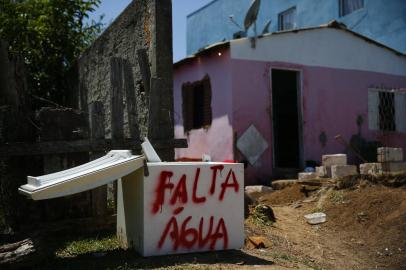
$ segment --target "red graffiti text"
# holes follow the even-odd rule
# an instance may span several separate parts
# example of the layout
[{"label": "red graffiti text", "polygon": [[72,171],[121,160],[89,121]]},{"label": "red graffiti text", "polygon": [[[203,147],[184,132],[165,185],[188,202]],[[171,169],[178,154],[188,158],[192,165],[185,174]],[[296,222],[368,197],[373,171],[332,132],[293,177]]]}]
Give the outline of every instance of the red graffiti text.
[{"label": "red graffiti text", "polygon": [[[195,204],[201,204],[206,203],[207,197],[199,193],[198,186],[200,178],[200,173],[201,169],[197,168],[195,172],[193,184],[192,195],[193,196],[189,197],[187,185],[187,178],[186,174],[182,174],[179,180],[176,184],[170,182],[174,174],[172,171],[162,171],[159,176],[158,183],[155,189],[155,196],[152,208],[152,213],[154,214],[158,213],[164,204],[167,203],[172,206],[178,203],[183,204],[187,204],[190,199]],[[218,200],[223,201],[227,190],[233,190],[237,194],[239,190],[239,185],[234,172],[231,168],[227,174],[226,178],[220,186],[221,189],[219,195]],[[224,169],[224,165],[217,165],[210,168],[212,171],[211,185],[207,196],[213,196],[216,191],[216,187],[219,176]],[[168,194],[169,201],[166,201],[167,192]]]},{"label": "red graffiti text", "polygon": [[[228,232],[223,218],[220,218],[214,227],[214,218],[212,215],[207,223],[201,216],[198,228],[194,228],[189,226],[190,221],[192,220],[192,216],[188,216],[179,224],[175,216],[173,216],[166,225],[162,235],[158,243],[158,249],[161,249],[165,243],[168,237],[172,243],[172,248],[175,252],[179,248],[184,248],[189,249],[198,247],[199,248],[203,248],[207,247],[212,250],[215,248],[218,241],[222,242],[222,248],[227,250],[228,244]],[[208,229],[207,231],[202,228],[208,223]]]}]

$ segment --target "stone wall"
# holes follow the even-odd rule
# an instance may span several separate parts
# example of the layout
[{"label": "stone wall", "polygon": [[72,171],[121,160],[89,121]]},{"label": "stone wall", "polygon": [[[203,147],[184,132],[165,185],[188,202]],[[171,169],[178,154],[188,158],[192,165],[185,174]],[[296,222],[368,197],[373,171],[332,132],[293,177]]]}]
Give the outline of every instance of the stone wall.
[{"label": "stone wall", "polygon": [[[124,137],[134,137],[139,140],[146,136],[152,139],[173,139],[173,123],[172,54],[172,37],[171,0],[133,0],[123,12],[83,54],[78,61],[79,77],[79,86],[78,90],[79,102],[79,108],[83,111],[88,111],[89,106],[92,102],[99,101],[103,102],[105,113],[105,131],[106,137],[112,137],[112,92],[114,87],[121,87],[124,112]],[[149,131],[149,100],[152,95],[160,96],[159,107],[154,107],[158,112],[159,118],[160,132],[153,134]],[[137,52],[141,49],[145,49],[147,53],[151,76],[151,88],[143,82]],[[112,74],[117,67],[117,59],[124,71],[118,71],[125,74],[121,79],[121,84],[117,85],[117,74]],[[129,114],[134,116],[138,131],[135,135],[131,134]],[[166,159],[173,159],[173,150],[169,150],[162,153]],[[158,84],[152,83],[156,79],[160,80]],[[132,112],[131,103],[135,108]]]}]

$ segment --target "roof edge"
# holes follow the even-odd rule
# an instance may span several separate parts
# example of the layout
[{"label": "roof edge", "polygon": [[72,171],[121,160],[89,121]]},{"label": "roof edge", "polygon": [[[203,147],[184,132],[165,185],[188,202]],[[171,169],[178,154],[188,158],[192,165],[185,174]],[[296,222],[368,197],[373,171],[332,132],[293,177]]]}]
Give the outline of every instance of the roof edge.
[{"label": "roof edge", "polygon": [[[397,55],[402,57],[406,57],[406,54],[403,53],[395,49],[390,47],[370,38],[358,33],[348,29],[346,25],[336,20],[333,20],[326,24],[323,24],[318,26],[303,28],[292,29],[290,30],[273,32],[258,36],[259,39],[270,36],[275,35],[279,35],[289,33],[296,33],[306,31],[328,28],[341,30],[349,33],[359,38],[363,39],[367,42],[375,44],[375,45],[388,50]],[[203,48],[194,54],[188,56],[174,63],[175,68],[179,66],[184,63],[192,61],[195,57],[203,55],[215,49],[229,47],[231,41],[238,40],[248,39],[251,37],[245,37],[243,38],[236,39],[215,43]],[[208,5],[218,0],[215,0],[206,5]]]},{"label": "roof edge", "polygon": [[230,45],[230,41],[223,41],[225,42],[221,42],[215,43],[211,45],[200,50],[194,54],[187,56],[184,58],[174,63],[172,67],[177,68],[184,64],[192,62],[194,59],[200,56],[207,55],[216,50],[220,49],[224,49],[229,47]]}]

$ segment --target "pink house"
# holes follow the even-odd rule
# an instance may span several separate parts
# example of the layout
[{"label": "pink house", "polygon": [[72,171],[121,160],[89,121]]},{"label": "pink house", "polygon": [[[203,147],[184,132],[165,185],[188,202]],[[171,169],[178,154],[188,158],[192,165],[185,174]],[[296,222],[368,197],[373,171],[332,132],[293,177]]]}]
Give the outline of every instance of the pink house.
[{"label": "pink house", "polygon": [[237,160],[246,162],[246,184],[264,183],[275,177],[291,177],[308,164],[319,162],[323,154],[347,152],[352,163],[360,162],[345,145],[336,139],[337,135],[356,146],[365,158],[372,161],[374,155],[370,154],[377,142],[387,146],[406,147],[406,56],[374,41],[348,30],[344,25],[333,22],[324,26],[268,34],[253,40],[246,38],[215,44],[174,64],[175,138],[188,138],[189,148],[176,150],[176,159],[200,159],[205,154],[210,155],[213,161]]}]

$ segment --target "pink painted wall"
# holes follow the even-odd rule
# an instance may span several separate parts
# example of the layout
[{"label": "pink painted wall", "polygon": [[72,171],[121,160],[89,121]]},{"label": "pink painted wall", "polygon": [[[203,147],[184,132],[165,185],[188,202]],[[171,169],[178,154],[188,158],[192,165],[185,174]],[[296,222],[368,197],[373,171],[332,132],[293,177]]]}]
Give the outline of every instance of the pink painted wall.
[{"label": "pink painted wall", "polygon": [[[216,51],[210,54],[193,59],[190,63],[186,63],[174,69],[174,84],[175,138],[187,138],[188,142],[189,148],[185,149],[176,149],[175,154],[175,158],[201,158],[203,154],[209,154],[213,161],[220,161],[233,159],[233,138],[232,117],[231,78],[230,57],[228,49],[223,49],[220,57],[218,53],[221,51]],[[193,130],[186,134],[184,132],[182,114],[182,84],[188,82],[194,82],[202,79],[207,74],[209,75],[212,89],[212,116],[213,114],[212,124],[207,130],[203,129]]]},{"label": "pink painted wall", "polygon": [[[273,165],[271,105],[271,69],[292,69],[301,72],[303,125],[303,149],[304,161],[309,160],[320,161],[323,154],[338,153],[344,153],[346,148],[333,138],[340,133],[348,142],[352,135],[358,134],[358,127],[356,121],[358,115],[363,115],[364,123],[361,128],[362,137],[369,140],[381,140],[381,132],[372,131],[368,130],[368,88],[373,88],[379,86],[383,87],[404,88],[406,84],[406,76],[403,77],[371,72],[304,66],[287,63],[252,61],[232,59],[233,111],[233,126],[239,137],[252,123],[267,140],[270,146],[264,153],[256,164],[247,168],[247,183],[262,182],[258,179],[271,179]],[[383,143],[389,146],[394,146],[406,148],[406,133],[393,133],[384,139]],[[318,138],[323,130],[327,136],[327,144],[323,147]],[[349,153],[350,161],[353,161],[352,154]]]},{"label": "pink painted wall", "polygon": [[[406,86],[406,76],[396,76],[385,74],[372,72],[349,70],[314,67],[305,67],[303,70],[303,95],[304,99],[303,103],[304,119],[304,151],[306,159],[320,160],[320,154],[330,153],[343,152],[345,148],[334,139],[335,135],[340,134],[349,142],[351,136],[358,133],[358,127],[355,121],[360,114],[363,118],[364,122],[361,128],[361,136],[369,140],[384,140],[381,142],[388,146],[394,146],[406,148],[406,134],[394,132],[382,139],[382,132],[368,130],[368,88],[380,87],[387,88],[401,88]],[[319,141],[319,135],[323,130],[328,137],[326,147],[322,147]]]},{"label": "pink painted wall", "polygon": [[267,142],[269,146],[254,165],[249,165],[246,169],[246,184],[265,183],[265,181],[270,179],[272,171],[272,137],[271,139],[272,130],[270,114],[271,110],[271,97],[270,86],[269,65],[263,62],[248,61],[242,60],[234,60],[233,58],[231,68],[232,68],[233,106],[233,126],[238,138],[252,125],[259,131]]},{"label": "pink painted wall", "polygon": [[[211,155],[214,161],[218,161],[234,158],[233,147],[233,131],[240,137],[250,125],[254,125],[266,140],[269,146],[253,166],[249,165],[245,170],[245,184],[268,183],[272,176],[273,159],[271,105],[271,85],[270,72],[272,68],[279,69],[293,69],[301,72],[303,124],[303,148],[304,160],[313,160],[320,161],[322,154],[345,152],[345,148],[333,138],[340,133],[348,142],[351,136],[358,133],[358,128],[356,122],[358,115],[363,115],[364,123],[361,129],[361,135],[368,140],[379,140],[382,133],[368,130],[368,88],[381,87],[406,88],[406,76],[396,76],[380,73],[352,70],[306,66],[287,63],[255,61],[230,59],[229,50],[225,49],[220,57],[215,52],[208,56],[202,56],[176,68],[174,74],[175,138],[182,138],[186,137],[183,131],[182,116],[182,103],[181,88],[183,83],[200,80],[208,73],[210,77],[212,88],[212,99],[213,121],[212,126],[207,130],[192,130],[188,136],[189,149],[176,149],[176,158],[186,157],[193,158],[201,158],[202,154],[206,153]],[[396,146],[406,148],[406,134],[394,133],[386,137],[384,143],[389,146]],[[323,147],[318,138],[323,130],[327,136],[327,144]],[[236,153],[236,158],[243,159],[242,155]]]}]

